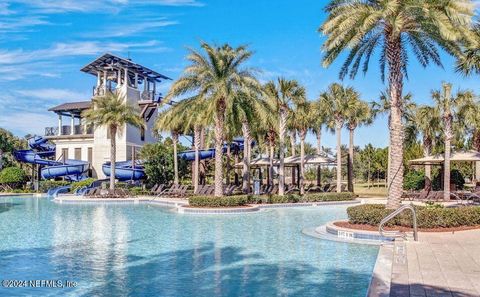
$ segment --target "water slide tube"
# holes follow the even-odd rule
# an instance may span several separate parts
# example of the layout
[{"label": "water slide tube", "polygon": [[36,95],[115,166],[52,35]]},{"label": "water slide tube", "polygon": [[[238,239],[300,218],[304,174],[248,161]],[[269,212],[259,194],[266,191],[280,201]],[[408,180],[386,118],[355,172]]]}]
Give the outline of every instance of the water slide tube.
[{"label": "water slide tube", "polygon": [[[210,148],[208,149],[199,150],[199,154],[200,160],[215,158],[215,150],[214,148]],[[243,142],[243,138],[235,138],[231,144],[230,143],[230,147],[231,151],[236,151],[234,150],[243,151],[244,147]],[[178,157],[179,157],[187,161],[194,161],[195,159],[195,150],[189,150],[178,153]],[[228,145],[226,144],[225,143],[221,151],[225,154],[227,151]],[[251,145],[254,145],[253,141]]]},{"label": "water slide tube", "polygon": [[88,162],[84,161],[69,159],[65,160],[65,163],[49,159],[47,159],[55,156],[55,146],[47,142],[47,139],[39,136],[34,136],[27,141],[31,149],[29,150],[19,150],[14,152],[15,158],[20,162],[35,164],[42,166],[44,166],[41,170],[41,176],[45,179],[50,179],[58,177],[64,177],[67,179],[74,181],[82,179],[84,174],[88,168]]},{"label": "water slide tube", "polygon": [[[135,162],[134,166],[132,166],[132,161],[125,161],[121,162],[115,162],[115,178],[120,181],[137,180],[141,179],[145,177],[145,173],[143,165],[139,161]],[[109,177],[111,173],[111,166],[110,162],[107,162],[102,165],[102,170],[105,175]]]}]

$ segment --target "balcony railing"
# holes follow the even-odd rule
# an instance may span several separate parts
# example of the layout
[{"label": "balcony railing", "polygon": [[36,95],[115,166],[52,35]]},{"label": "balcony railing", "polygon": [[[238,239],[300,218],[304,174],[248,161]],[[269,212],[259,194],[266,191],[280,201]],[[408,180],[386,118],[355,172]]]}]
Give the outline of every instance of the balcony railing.
[{"label": "balcony railing", "polygon": [[[68,135],[72,135],[71,130],[71,126],[69,125],[65,125],[61,127],[61,132],[59,135],[59,128],[58,126],[54,127],[46,127],[45,130],[45,136],[49,136]],[[74,131],[73,135],[93,134],[93,128],[88,126],[85,132],[85,127],[82,125],[75,125],[74,127]]]}]

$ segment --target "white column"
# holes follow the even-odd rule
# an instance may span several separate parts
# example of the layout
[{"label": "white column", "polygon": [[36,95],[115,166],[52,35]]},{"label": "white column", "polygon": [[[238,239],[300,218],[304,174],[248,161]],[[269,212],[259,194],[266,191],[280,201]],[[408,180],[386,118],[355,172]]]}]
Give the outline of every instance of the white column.
[{"label": "white column", "polygon": [[106,95],[107,91],[107,71],[103,71],[103,81],[104,95]]},{"label": "white column", "polygon": [[71,128],[70,135],[74,135],[74,131],[75,133],[74,128],[75,128],[74,121],[74,116],[75,115],[71,114]]},{"label": "white column", "polygon": [[87,121],[84,119],[80,119],[80,122],[84,121],[83,122],[83,134],[87,134],[87,127],[88,129],[87,125]]},{"label": "white column", "polygon": [[134,84],[135,88],[138,88],[138,73],[135,73],[135,79]]},{"label": "white column", "polygon": [[62,135],[62,115],[60,114],[58,114],[58,133],[57,133],[59,136]]},{"label": "white column", "polygon": [[101,81],[101,75],[100,71],[97,71],[97,87],[100,87]]},{"label": "white column", "polygon": [[121,84],[121,71],[122,70],[118,69],[117,74],[117,86],[118,88]]},{"label": "white column", "polygon": [[128,86],[129,78],[128,73],[128,69],[126,68],[124,68],[124,72],[125,78],[124,77],[125,85]]}]

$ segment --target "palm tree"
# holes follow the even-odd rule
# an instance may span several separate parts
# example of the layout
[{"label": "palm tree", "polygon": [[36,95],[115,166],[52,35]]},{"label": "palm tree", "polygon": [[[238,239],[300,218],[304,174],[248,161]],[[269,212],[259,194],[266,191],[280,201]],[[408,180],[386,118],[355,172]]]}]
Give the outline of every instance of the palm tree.
[{"label": "palm tree", "polygon": [[350,98],[349,109],[347,110],[346,121],[346,126],[349,131],[349,147],[348,170],[348,191],[352,192],[354,191],[353,184],[353,171],[354,149],[354,132],[357,127],[363,125],[367,125],[372,123],[372,117],[370,107],[368,103],[361,100],[356,94]]},{"label": "palm tree", "polygon": [[349,104],[353,97],[358,97],[358,93],[351,87],[345,87],[337,83],[333,83],[328,87],[328,91],[321,94],[319,99],[321,108],[324,110],[329,120],[335,127],[335,131],[337,140],[337,144],[336,148],[337,152],[337,184],[336,191],[341,193],[341,182],[342,178],[341,171],[341,129],[343,125],[349,109]]},{"label": "palm tree", "polygon": [[242,67],[246,61],[250,59],[252,54],[245,45],[234,48],[226,44],[219,47],[215,47],[203,42],[202,41],[201,46],[203,54],[195,50],[191,49],[187,59],[190,65],[185,68],[183,74],[178,80],[174,82],[165,99],[168,100],[189,93],[194,93],[202,99],[207,101],[205,112],[213,114],[214,120],[215,148],[215,196],[219,197],[223,196],[223,154],[225,119],[227,110],[232,104],[232,100],[240,90],[260,89],[260,86],[249,69]]},{"label": "palm tree", "polygon": [[464,92],[459,92],[453,97],[451,91],[452,85],[448,83],[443,83],[442,87],[442,91],[432,91],[432,98],[437,106],[435,106],[443,121],[444,145],[445,145],[444,158],[444,200],[450,200],[450,166],[451,142],[454,136],[453,128],[454,122],[458,120],[459,109],[464,102],[473,100],[474,94],[468,91]]},{"label": "palm tree", "polygon": [[251,144],[253,139],[252,134],[252,126],[261,125],[261,122],[268,111],[265,110],[266,106],[262,100],[258,90],[251,90],[248,92],[240,92],[233,98],[231,106],[227,114],[228,124],[231,135],[238,135],[240,132],[243,136],[243,143],[244,149],[243,153],[242,182],[242,191],[247,194],[250,190],[250,171],[251,149]]},{"label": "palm tree", "polygon": [[[391,128],[391,107],[390,93],[387,89],[387,92],[381,92],[380,97],[378,101],[371,102],[371,109],[373,118],[375,118],[381,114],[388,114],[388,123],[389,131]],[[405,123],[409,121],[412,117],[413,112],[416,108],[416,104],[412,101],[413,97],[412,93],[408,93],[402,97],[402,121]],[[387,185],[391,184],[390,183],[389,174],[390,173],[391,155],[390,153],[391,147],[390,143],[388,147],[387,176]]]},{"label": "palm tree", "polygon": [[323,64],[326,68],[333,63],[344,50],[349,52],[340,72],[340,77],[344,78],[348,74],[353,79],[361,66],[364,73],[368,71],[369,61],[378,48],[380,52],[379,56],[381,75],[383,80],[387,69],[391,111],[390,132],[390,161],[389,176],[390,182],[387,205],[388,208],[399,208],[403,187],[403,152],[402,93],[404,76],[408,78],[407,73],[409,53],[412,52],[421,65],[425,67],[432,62],[441,66],[439,47],[443,49],[452,56],[458,56],[461,50],[460,41],[471,38],[470,26],[473,13],[473,5],[467,1],[461,0],[439,1],[409,0],[402,1],[396,0],[372,0],[368,1],[346,0],[333,0],[326,8],[329,17],[318,30],[328,37],[323,46],[324,53]]},{"label": "palm tree", "polygon": [[[413,135],[412,140],[416,141],[417,135],[420,134],[422,138],[422,142],[424,150],[424,156],[426,157],[431,155],[435,146],[435,142],[438,135],[441,129],[440,121],[441,121],[438,109],[430,106],[425,105],[421,105],[415,109],[412,115],[411,119],[409,119],[407,126],[407,131],[411,131],[409,134]],[[425,165],[425,176],[431,179],[431,165]]]},{"label": "palm tree", "polygon": [[276,111],[278,115],[278,120],[279,156],[279,195],[283,196],[285,188],[284,162],[285,148],[285,137],[288,117],[292,102],[296,98],[305,97],[305,91],[296,80],[289,80],[282,78],[278,78],[276,82],[272,81],[268,82],[264,87],[264,91],[272,110]]},{"label": "palm tree", "polygon": [[196,194],[198,187],[199,175],[198,177],[199,167],[200,131],[201,127],[211,122],[211,117],[203,113],[205,105],[205,101],[195,96],[182,100],[159,114],[154,126],[157,131],[166,132],[170,132],[172,137],[174,160],[174,184],[179,184],[178,167],[178,154],[177,152],[178,138],[180,134],[190,134],[193,130],[194,138],[195,158],[193,172],[193,181],[194,191]]},{"label": "palm tree", "polygon": [[305,190],[304,191],[305,168],[305,139],[307,135],[308,130],[312,128],[313,119],[315,115],[312,108],[312,103],[308,102],[305,97],[301,96],[294,98],[295,110],[295,115],[293,123],[295,130],[297,130],[299,134],[300,142],[300,177],[299,182],[300,194],[304,196]]},{"label": "palm tree", "polygon": [[83,112],[83,116],[88,124],[93,124],[95,128],[102,127],[106,127],[110,134],[110,163],[111,167],[110,180],[110,189],[115,190],[115,177],[116,155],[116,140],[117,132],[122,130],[125,125],[131,125],[135,127],[142,128],[145,126],[144,120],[140,117],[139,112],[136,107],[127,103],[124,97],[118,93],[113,93],[109,92],[105,96],[99,97],[95,97],[92,99],[93,107]]},{"label": "palm tree", "polygon": [[472,31],[472,38],[466,42],[465,46],[462,53],[457,57],[456,70],[461,73],[465,75],[480,74],[480,23],[476,22],[473,26]]}]

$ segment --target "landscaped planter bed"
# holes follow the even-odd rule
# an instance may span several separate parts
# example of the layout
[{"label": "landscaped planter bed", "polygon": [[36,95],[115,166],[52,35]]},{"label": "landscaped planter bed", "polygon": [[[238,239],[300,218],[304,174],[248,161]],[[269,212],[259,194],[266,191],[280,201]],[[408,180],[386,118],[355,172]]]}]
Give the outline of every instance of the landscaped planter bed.
[{"label": "landscaped planter bed", "polygon": [[[352,224],[346,221],[337,221],[332,224],[339,227],[356,230],[371,231],[378,231],[378,227],[376,226],[361,224]],[[449,232],[462,231],[476,229],[480,229],[480,224],[475,226],[461,226],[457,227],[439,228],[419,228],[418,231],[425,232]],[[392,227],[384,227],[384,230],[390,231],[412,232],[413,228],[409,227],[401,226],[396,226]]]},{"label": "landscaped planter bed", "polygon": [[[480,207],[476,206],[468,206],[452,208],[448,208],[437,205],[433,206],[414,206],[416,210],[418,227],[422,229],[438,229],[464,227],[464,226],[475,227],[480,225]],[[347,212],[350,224],[371,226],[373,228],[377,228],[383,218],[395,210],[390,209],[386,209],[384,205],[376,204],[366,204],[347,208]],[[413,220],[411,212],[404,212],[387,222],[386,227],[393,226],[398,230],[398,227],[412,228]]]}]

